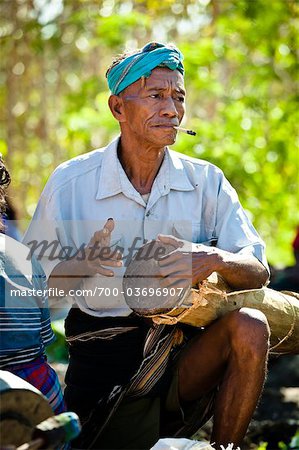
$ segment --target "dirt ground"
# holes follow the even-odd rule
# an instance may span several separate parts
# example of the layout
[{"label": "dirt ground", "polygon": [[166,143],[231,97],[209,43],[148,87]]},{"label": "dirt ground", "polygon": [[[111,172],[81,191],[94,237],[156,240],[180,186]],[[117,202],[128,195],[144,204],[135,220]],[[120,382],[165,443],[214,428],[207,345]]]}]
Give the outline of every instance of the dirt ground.
[{"label": "dirt ground", "polygon": [[263,441],[268,442],[267,450],[278,450],[278,443],[281,441],[288,443],[299,427],[299,355],[272,357],[270,361],[268,377],[261,400],[250,426],[247,438],[256,443]]}]

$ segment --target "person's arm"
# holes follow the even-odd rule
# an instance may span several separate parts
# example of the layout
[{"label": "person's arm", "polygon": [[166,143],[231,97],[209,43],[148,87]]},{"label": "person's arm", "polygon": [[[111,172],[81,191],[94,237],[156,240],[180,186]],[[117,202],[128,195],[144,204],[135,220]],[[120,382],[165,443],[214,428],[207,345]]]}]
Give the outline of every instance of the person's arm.
[{"label": "person's arm", "polygon": [[192,268],[193,280],[197,283],[201,281],[211,274],[214,271],[220,274],[233,289],[249,289],[260,288],[267,283],[269,276],[267,269],[264,266],[255,256],[240,252],[238,253],[233,253],[214,247],[210,247],[195,245],[192,254]]},{"label": "person's arm", "polygon": [[162,283],[163,287],[186,287],[187,284],[195,285],[204,280],[214,272],[219,273],[233,289],[250,289],[259,288],[266,284],[268,277],[268,271],[263,265],[255,256],[240,252],[235,254],[215,247],[209,247],[205,245],[192,243],[178,239],[172,236],[159,235],[158,238],[163,244],[172,244],[177,248],[168,255],[160,259],[159,263],[160,269],[160,273],[163,278]]}]

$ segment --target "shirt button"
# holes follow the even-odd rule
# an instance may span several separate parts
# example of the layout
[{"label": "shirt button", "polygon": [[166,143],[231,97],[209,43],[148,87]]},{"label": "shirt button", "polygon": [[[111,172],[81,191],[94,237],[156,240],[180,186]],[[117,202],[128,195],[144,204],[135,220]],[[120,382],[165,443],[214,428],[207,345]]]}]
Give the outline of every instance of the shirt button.
[{"label": "shirt button", "polygon": [[150,212],[149,210],[146,214],[146,217],[149,217],[150,216]]}]

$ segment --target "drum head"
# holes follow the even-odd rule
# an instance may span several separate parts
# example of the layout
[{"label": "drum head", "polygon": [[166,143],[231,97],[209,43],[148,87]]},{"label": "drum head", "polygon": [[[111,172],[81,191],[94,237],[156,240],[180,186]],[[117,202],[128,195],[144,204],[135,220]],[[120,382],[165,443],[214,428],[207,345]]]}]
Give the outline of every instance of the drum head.
[{"label": "drum head", "polygon": [[36,389],[30,384],[10,372],[4,371],[0,371],[0,443],[1,447],[8,446],[19,446],[31,440],[33,431],[36,425],[54,414],[46,398]]}]

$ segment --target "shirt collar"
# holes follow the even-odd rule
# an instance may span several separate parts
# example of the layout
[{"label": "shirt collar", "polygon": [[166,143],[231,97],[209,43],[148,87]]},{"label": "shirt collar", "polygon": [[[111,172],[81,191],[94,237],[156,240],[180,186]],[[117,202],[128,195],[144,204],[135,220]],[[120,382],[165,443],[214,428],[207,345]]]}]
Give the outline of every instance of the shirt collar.
[{"label": "shirt collar", "polygon": [[[135,189],[128,179],[117,157],[117,149],[119,138],[118,137],[108,145],[104,151],[102,160],[101,171],[98,188],[96,195],[97,200],[106,198],[122,193],[128,197],[142,204],[144,203],[141,196]],[[184,191],[190,191],[195,189],[188,177],[182,161],[175,152],[166,148],[165,156],[158,174],[154,182],[153,189],[157,187],[161,195],[167,195],[170,189]]]},{"label": "shirt collar", "polygon": [[167,153],[169,158],[169,188],[174,190],[185,191],[191,191],[195,189],[195,187],[190,181],[188,177],[186,169],[183,164],[182,159],[179,158],[178,153],[172,150],[167,149]]},{"label": "shirt collar", "polygon": [[96,195],[96,199],[99,200],[115,195],[122,192],[118,167],[117,148],[119,137],[117,137],[106,147],[103,153],[98,189]]}]

